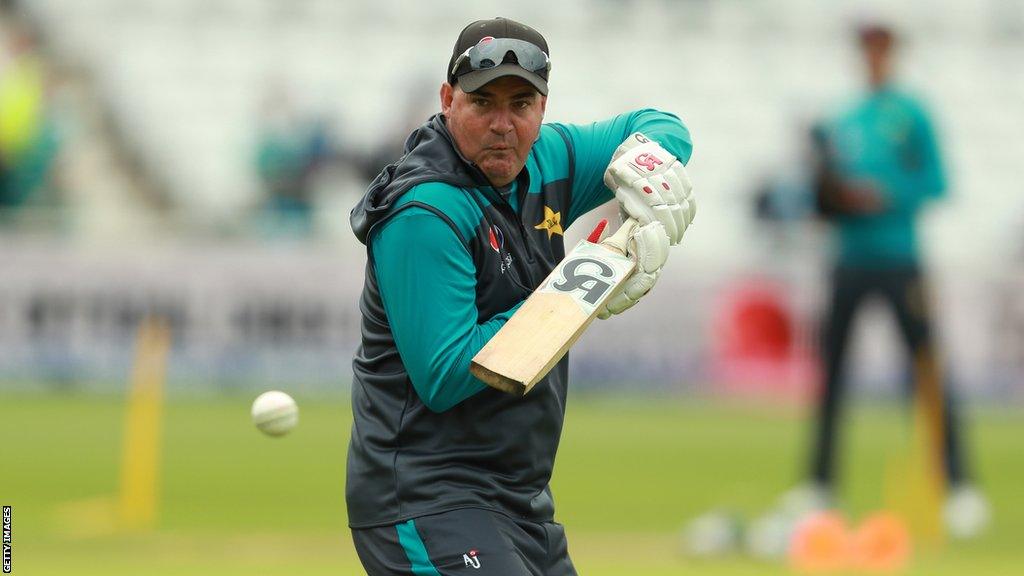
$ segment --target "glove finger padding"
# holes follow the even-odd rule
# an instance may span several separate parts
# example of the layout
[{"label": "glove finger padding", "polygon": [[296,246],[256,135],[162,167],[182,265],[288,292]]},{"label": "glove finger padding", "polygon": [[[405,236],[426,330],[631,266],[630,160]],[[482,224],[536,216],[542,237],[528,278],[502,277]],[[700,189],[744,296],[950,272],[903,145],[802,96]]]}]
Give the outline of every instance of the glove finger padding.
[{"label": "glove finger padding", "polygon": [[636,229],[631,238],[628,249],[626,253],[636,261],[639,271],[646,273],[652,273],[661,269],[666,263],[669,252],[669,241],[660,222],[653,222]]},{"label": "glove finger padding", "polygon": [[[676,166],[662,175],[667,186],[664,190],[662,196],[670,198],[672,202],[680,204],[687,199],[689,190],[689,185],[683,182],[686,176],[685,171],[680,163],[677,170]],[[682,179],[680,174],[682,169]]]},{"label": "glove finger padding", "polygon": [[682,209],[677,205],[676,207],[666,206],[656,206],[652,208],[655,217],[662,226],[667,238],[672,245],[672,238],[681,238],[685,228],[682,224]]},{"label": "glove finger padding", "polygon": [[598,319],[606,319],[614,314],[618,314],[630,308],[655,285],[668,256],[669,250],[669,241],[660,222],[656,222],[634,228],[625,247],[626,254],[637,262],[637,268],[624,283],[622,289],[608,300],[598,313]]},{"label": "glove finger padding", "polygon": [[638,270],[625,282],[623,289],[610,298],[598,313],[598,319],[606,319],[613,315],[619,314],[635,305],[639,299],[648,293],[657,281],[662,269],[658,269],[653,272],[649,273]]},{"label": "glove finger padding", "polygon": [[629,192],[625,189],[617,189],[614,194],[620,205],[621,213],[624,213],[623,222],[627,217],[632,217],[641,225],[646,225],[656,220],[655,216],[651,207],[647,205],[643,198]]},{"label": "glove finger padding", "polygon": [[673,177],[677,178],[680,184],[679,193],[680,204],[684,206],[686,213],[686,222],[687,226],[692,223],[696,210],[696,203],[692,191],[692,184],[685,168],[681,163],[674,166],[672,171],[666,175],[666,179]]},{"label": "glove finger padding", "polygon": [[[641,272],[636,273],[630,282],[625,283],[622,292],[616,296],[623,296],[632,302],[630,306],[636,303],[640,298],[644,296],[653,288],[661,274],[661,269],[658,269],[651,273]],[[613,313],[617,314],[626,309],[610,306],[609,310]]]}]

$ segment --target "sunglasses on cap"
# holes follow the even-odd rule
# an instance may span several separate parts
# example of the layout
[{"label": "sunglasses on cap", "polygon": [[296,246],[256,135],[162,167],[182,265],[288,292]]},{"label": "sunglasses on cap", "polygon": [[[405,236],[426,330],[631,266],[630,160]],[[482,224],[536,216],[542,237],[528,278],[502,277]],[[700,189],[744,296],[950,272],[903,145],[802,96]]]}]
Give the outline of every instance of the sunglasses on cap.
[{"label": "sunglasses on cap", "polygon": [[549,71],[551,66],[548,55],[537,46],[527,41],[510,38],[499,38],[485,37],[475,45],[469,48],[456,59],[449,75],[454,78],[459,68],[468,60],[471,71],[484,70],[495,67],[505,62],[510,52],[514,55],[516,64],[527,71],[536,73]]}]

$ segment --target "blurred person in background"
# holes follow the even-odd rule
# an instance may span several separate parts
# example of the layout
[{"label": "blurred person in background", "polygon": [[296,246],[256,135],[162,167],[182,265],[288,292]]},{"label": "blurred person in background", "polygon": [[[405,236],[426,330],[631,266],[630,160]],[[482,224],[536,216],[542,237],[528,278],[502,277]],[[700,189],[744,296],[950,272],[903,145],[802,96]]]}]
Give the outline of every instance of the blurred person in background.
[{"label": "blurred person in background", "polygon": [[429,117],[434,113],[436,102],[431,93],[434,88],[433,81],[422,78],[408,82],[407,88],[403,93],[403,101],[397,110],[392,110],[390,117],[381,121],[390,123],[389,127],[382,131],[383,137],[375,146],[371,146],[366,154],[360,156],[352,151],[346,151],[345,161],[355,166],[361,178],[365,180],[364,186],[370,182],[389,164],[393,162],[403,154],[405,139]]},{"label": "blurred person in background", "polygon": [[404,155],[380,173],[349,217],[356,236],[367,248],[368,259],[362,300],[362,341],[353,361],[353,424],[347,464],[346,498],[355,549],[370,575],[481,573],[486,575],[575,575],[563,527],[554,521],[554,503],[549,484],[561,433],[568,390],[568,357],[560,361],[528,395],[519,397],[490,388],[469,373],[470,361],[566,254],[562,234],[580,216],[616,198],[624,213],[639,220],[630,251],[642,264],[603,308],[602,316],[624,312],[655,284],[671,243],[677,245],[696,211],[683,165],[693,151],[689,133],[677,117],[648,108],[586,125],[542,124],[547,101],[550,62],[547,42],[539,32],[518,22],[499,18],[470,23],[457,38],[440,91],[440,110],[408,138]]},{"label": "blurred person in background", "polygon": [[57,132],[48,108],[47,92],[48,88],[45,67],[36,53],[34,37],[31,30],[17,20],[12,19],[5,22],[3,28],[4,51],[0,56],[0,214],[0,222],[21,207],[45,203],[58,150]]},{"label": "blurred person in background", "polygon": [[918,243],[917,218],[928,204],[946,196],[947,182],[932,122],[921,101],[896,86],[893,79],[893,56],[898,43],[894,30],[884,23],[869,23],[858,27],[857,35],[867,74],[868,92],[836,117],[815,127],[810,134],[818,154],[814,187],[818,212],[834,227],[838,242],[829,307],[823,328],[822,351],[825,381],[819,403],[808,481],[785,494],[779,507],[792,515],[832,507],[835,489],[837,429],[847,388],[843,373],[854,316],[868,298],[880,297],[893,311],[913,369],[912,393],[922,394],[923,380],[934,374],[943,398],[942,450],[947,493],[944,516],[948,532],[956,537],[973,537],[988,524],[988,505],[982,494],[973,486],[966,461],[956,398],[942,377],[937,338]]},{"label": "blurred person in background", "polygon": [[256,171],[263,189],[262,223],[271,235],[282,233],[303,236],[312,232],[315,203],[315,178],[319,170],[334,157],[333,145],[326,123],[315,118],[299,114],[282,85],[270,89],[264,102],[257,138],[254,162]]}]

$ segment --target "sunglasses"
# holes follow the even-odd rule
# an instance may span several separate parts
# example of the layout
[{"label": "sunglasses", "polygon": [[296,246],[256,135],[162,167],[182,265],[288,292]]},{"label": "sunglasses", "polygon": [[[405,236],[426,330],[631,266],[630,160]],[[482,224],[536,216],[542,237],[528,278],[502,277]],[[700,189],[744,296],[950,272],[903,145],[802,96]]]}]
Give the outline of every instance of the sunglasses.
[{"label": "sunglasses", "polygon": [[471,71],[478,71],[495,67],[505,62],[508,58],[510,52],[514,55],[515,61],[519,66],[528,71],[533,72],[549,71],[551,66],[548,55],[536,45],[523,40],[507,38],[498,39],[487,37],[468,49],[456,59],[450,73],[450,77],[455,77],[457,70],[468,60]]}]

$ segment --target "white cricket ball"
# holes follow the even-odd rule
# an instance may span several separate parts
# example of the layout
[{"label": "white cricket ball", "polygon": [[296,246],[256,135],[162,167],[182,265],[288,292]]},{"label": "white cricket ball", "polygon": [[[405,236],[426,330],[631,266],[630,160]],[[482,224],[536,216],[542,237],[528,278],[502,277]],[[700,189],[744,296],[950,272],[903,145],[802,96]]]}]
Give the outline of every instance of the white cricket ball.
[{"label": "white cricket ball", "polygon": [[253,422],[259,430],[270,436],[278,437],[287,433],[297,425],[299,416],[297,405],[292,397],[282,391],[267,391],[258,396],[253,403],[251,411]]}]

